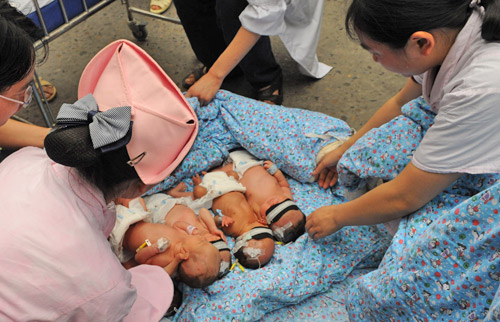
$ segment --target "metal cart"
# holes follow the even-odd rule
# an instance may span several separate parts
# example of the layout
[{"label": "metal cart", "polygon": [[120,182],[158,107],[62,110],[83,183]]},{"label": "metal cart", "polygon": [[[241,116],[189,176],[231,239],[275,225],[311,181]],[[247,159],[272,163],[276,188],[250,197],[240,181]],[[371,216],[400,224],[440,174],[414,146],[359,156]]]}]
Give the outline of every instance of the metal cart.
[{"label": "metal cart", "polygon": [[[102,0],[88,7],[87,0],[81,0],[83,7],[83,12],[74,17],[69,20],[66,6],[62,0],[56,0],[59,4],[64,23],[49,33],[46,22],[42,14],[42,10],[39,5],[38,0],[32,0],[42,29],[45,35],[43,39],[35,44],[36,49],[43,47],[43,42],[50,42],[74,27],[108,5],[116,0]],[[128,0],[121,0],[121,3],[125,5],[127,12],[128,25],[134,37],[139,41],[144,41],[147,37],[147,33],[146,24],[134,19],[133,13],[143,15],[173,23],[180,24],[179,20],[164,16],[159,14],[155,14],[145,10],[131,6]],[[33,92],[36,102],[48,127],[54,127],[55,121],[49,105],[46,99],[44,92],[35,90]],[[42,88],[38,74],[35,72],[34,82],[38,83],[38,88]]]}]

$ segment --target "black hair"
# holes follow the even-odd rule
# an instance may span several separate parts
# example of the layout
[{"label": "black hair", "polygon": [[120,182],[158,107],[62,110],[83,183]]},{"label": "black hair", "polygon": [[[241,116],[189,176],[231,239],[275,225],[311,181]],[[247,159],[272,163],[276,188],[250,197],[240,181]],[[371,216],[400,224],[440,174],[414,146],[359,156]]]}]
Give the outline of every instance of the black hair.
[{"label": "black hair", "polygon": [[[24,78],[33,70],[36,59],[35,49],[33,43],[38,40],[42,40],[44,34],[42,30],[29,18],[10,5],[8,0],[0,0],[0,92],[3,92]],[[45,50],[44,59],[46,58],[47,54],[46,42],[43,42]]]},{"label": "black hair", "polygon": [[[253,248],[250,246],[243,246],[236,252],[234,254],[235,257],[241,265],[247,268],[253,269],[257,269],[265,266],[271,260],[272,256],[270,256],[266,259],[261,261],[259,258],[262,256],[253,257],[247,254],[245,251],[248,248]],[[273,238],[269,237],[264,237],[266,238],[261,238],[257,239],[253,238],[253,240],[260,240],[269,239],[273,240],[273,244],[274,246],[274,242]]]},{"label": "black hair", "polygon": [[217,280],[218,276],[218,274],[211,276],[203,277],[199,275],[192,276],[188,275],[184,268],[184,262],[179,263],[178,272],[179,280],[180,280],[187,285],[192,288],[203,288],[208,286],[212,284]]},{"label": "black hair", "polygon": [[304,215],[300,220],[297,225],[293,225],[285,230],[283,233],[283,238],[276,238],[280,241],[286,244],[290,242],[295,242],[296,239],[301,236],[305,233],[305,228],[306,218]]},{"label": "black hair", "polygon": [[[471,0],[352,0],[347,12],[345,20],[345,25],[348,36],[356,39],[356,31],[360,31],[375,41],[386,44],[395,49],[404,48],[410,36],[417,31],[429,31],[441,28],[459,29],[465,25],[473,9],[469,7]],[[487,41],[500,41],[500,0],[482,0],[480,5],[486,9],[482,27],[482,37]]]},{"label": "black hair", "polygon": [[63,165],[76,168],[79,174],[88,182],[102,191],[106,200],[110,201],[120,196],[124,189],[124,185],[129,184],[134,181],[141,181],[134,168],[127,163],[130,159],[125,146],[105,153],[93,148],[88,125],[78,126],[61,128],[57,128],[48,134],[45,139],[44,143],[47,154],[52,160]]}]

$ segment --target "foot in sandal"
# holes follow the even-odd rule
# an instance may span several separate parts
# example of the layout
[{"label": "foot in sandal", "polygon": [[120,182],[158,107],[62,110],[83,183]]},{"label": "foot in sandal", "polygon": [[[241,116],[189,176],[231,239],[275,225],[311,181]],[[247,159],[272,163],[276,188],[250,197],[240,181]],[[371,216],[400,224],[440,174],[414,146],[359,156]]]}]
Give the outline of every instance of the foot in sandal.
[{"label": "foot in sandal", "polygon": [[150,12],[157,14],[161,14],[167,10],[170,6],[172,2],[172,0],[151,0],[150,3]]},{"label": "foot in sandal", "polygon": [[[42,89],[48,102],[51,102],[55,97],[57,92],[55,86],[51,83],[39,77],[40,83],[42,85]],[[42,94],[39,89],[38,83],[35,80],[36,89],[37,87],[38,92],[42,99],[42,101],[45,101]]]},{"label": "foot in sandal", "polygon": [[274,80],[271,84],[258,90],[257,92],[256,99],[264,102],[270,104],[277,105],[281,105],[283,101],[283,79],[281,75]]}]

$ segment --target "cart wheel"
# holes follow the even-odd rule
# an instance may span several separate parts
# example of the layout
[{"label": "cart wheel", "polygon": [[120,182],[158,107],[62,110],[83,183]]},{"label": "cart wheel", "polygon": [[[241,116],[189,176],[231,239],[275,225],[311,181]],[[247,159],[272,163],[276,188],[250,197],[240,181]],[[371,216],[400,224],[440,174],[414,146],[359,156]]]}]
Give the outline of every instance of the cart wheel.
[{"label": "cart wheel", "polygon": [[146,28],[146,24],[142,23],[139,23],[135,21],[129,21],[129,27],[131,30],[133,35],[138,41],[142,41],[146,40],[148,34]]},{"label": "cart wheel", "polygon": [[148,34],[145,26],[139,26],[139,30],[135,31],[132,31],[133,36],[139,41],[145,41],[147,37]]}]

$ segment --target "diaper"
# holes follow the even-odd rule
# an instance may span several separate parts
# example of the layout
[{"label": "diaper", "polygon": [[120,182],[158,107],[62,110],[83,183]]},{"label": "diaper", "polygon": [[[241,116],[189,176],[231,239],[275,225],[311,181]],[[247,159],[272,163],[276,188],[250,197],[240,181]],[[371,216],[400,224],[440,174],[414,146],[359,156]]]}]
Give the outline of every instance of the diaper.
[{"label": "diaper", "polygon": [[123,249],[123,240],[126,232],[130,226],[140,221],[143,221],[151,223],[164,223],[165,216],[176,204],[181,203],[184,198],[176,199],[164,194],[160,193],[144,198],[148,211],[145,211],[138,198],[132,200],[129,204],[129,208],[121,205],[116,205],[116,220],[115,225],[109,237],[109,242],[114,252],[122,263],[132,259],[135,255],[135,253],[125,249]]},{"label": "diaper", "polygon": [[233,163],[233,170],[238,173],[241,178],[246,171],[251,168],[255,166],[263,165],[263,161],[258,159],[245,150],[236,150],[229,153],[229,158]]},{"label": "diaper", "polygon": [[150,212],[145,211],[138,198],[136,198],[129,202],[129,208],[121,205],[116,205],[116,220],[115,225],[109,237],[109,242],[113,251],[122,263],[134,258],[134,253],[127,250],[123,249],[123,239],[126,232],[131,225],[151,217]]},{"label": "diaper", "polygon": [[155,194],[144,198],[147,208],[151,215],[150,217],[145,219],[146,222],[165,224],[165,217],[170,210],[177,204],[181,204],[186,205],[186,203],[191,203],[192,199],[188,197],[178,198],[174,198],[166,194],[160,193]]},{"label": "diaper", "polygon": [[207,189],[207,194],[199,199],[193,200],[189,198],[184,198],[184,200],[179,203],[185,202],[191,200],[188,204],[184,204],[193,209],[197,214],[201,208],[205,208],[210,209],[212,205],[214,199],[221,196],[226,193],[235,191],[244,193],[246,190],[246,188],[234,178],[229,176],[223,171],[213,171],[205,174],[200,185],[201,186]]}]

